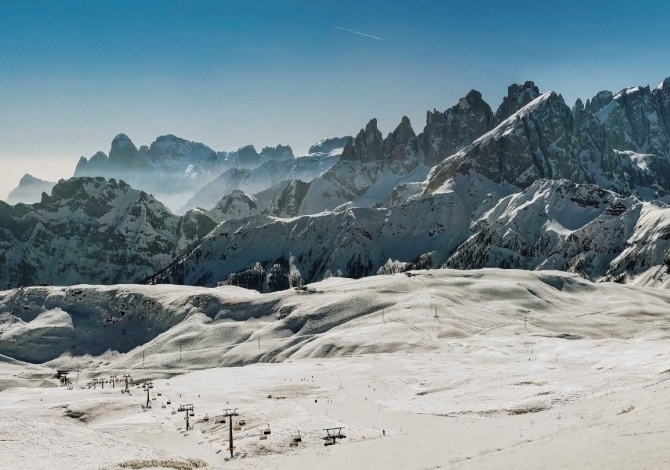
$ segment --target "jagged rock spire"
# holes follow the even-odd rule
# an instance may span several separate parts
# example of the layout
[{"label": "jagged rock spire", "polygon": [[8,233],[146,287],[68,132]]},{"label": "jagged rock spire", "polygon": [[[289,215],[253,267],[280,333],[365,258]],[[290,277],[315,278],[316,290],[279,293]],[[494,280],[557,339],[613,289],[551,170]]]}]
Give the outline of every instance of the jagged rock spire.
[{"label": "jagged rock spire", "polygon": [[496,117],[499,121],[503,121],[539,96],[540,94],[539,88],[535,85],[533,81],[526,81],[523,85],[519,84],[513,84],[508,87],[508,93],[499,107],[496,112]]}]

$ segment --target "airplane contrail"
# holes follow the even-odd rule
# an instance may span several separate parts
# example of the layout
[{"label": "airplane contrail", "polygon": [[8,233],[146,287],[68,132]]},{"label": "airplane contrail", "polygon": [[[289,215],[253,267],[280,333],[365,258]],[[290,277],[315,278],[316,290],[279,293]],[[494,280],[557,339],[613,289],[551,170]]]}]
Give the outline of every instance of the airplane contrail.
[{"label": "airplane contrail", "polygon": [[338,26],[333,24],[314,19],[313,18],[305,17],[307,19],[311,21],[327,25],[338,29],[356,34],[371,38],[376,40],[383,41],[383,39],[382,38],[371,35],[357,31]]}]

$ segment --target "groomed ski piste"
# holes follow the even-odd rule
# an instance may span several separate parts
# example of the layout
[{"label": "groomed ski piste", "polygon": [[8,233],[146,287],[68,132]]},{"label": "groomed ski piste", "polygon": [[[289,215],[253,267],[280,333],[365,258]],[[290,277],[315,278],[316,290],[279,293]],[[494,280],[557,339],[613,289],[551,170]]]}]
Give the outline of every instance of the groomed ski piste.
[{"label": "groomed ski piste", "polygon": [[[22,288],[0,292],[0,445],[4,468],[47,469],[188,469],[495,468],[662,468],[670,464],[667,442],[670,413],[670,291],[610,283],[594,283],[562,271],[470,270],[428,270],[354,280],[334,277],[301,288],[266,294],[230,286],[215,288],[125,285]],[[229,450],[229,422],[221,423],[225,409],[236,409],[233,459]],[[325,447],[325,428],[341,428],[345,438]],[[179,405],[193,404],[188,432]],[[56,370],[67,370],[70,386],[60,386]],[[133,377],[128,393],[121,393],[124,373]],[[153,382],[148,409],[145,383]]]}]

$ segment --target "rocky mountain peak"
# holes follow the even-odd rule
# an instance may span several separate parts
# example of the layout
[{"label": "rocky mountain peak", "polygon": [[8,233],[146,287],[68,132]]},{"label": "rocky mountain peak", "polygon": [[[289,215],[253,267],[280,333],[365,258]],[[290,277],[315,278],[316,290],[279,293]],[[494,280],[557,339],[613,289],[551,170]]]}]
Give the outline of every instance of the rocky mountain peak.
[{"label": "rocky mountain peak", "polygon": [[43,183],[46,183],[46,181],[42,180],[31,175],[27,173],[20,179],[20,180],[19,184],[25,186]]},{"label": "rocky mountain peak", "polygon": [[417,137],[411,125],[410,119],[406,116],[403,116],[401,122],[393,132],[391,135],[395,144],[405,144],[409,142],[412,138]]},{"label": "rocky mountain peak", "polygon": [[489,105],[483,100],[482,95],[479,91],[472,89],[467,93],[465,97],[460,98],[458,104],[453,108],[455,111],[459,110],[466,113],[471,109],[478,110],[484,109]]},{"label": "rocky mountain peak", "polygon": [[368,163],[376,161],[382,161],[384,154],[384,140],[382,135],[377,126],[377,119],[373,118],[368,123],[365,128],[360,130],[354,141],[350,139],[344,149],[342,156],[342,160],[357,161],[363,163]]},{"label": "rocky mountain peak", "polygon": [[240,190],[235,190],[223,197],[209,213],[215,221],[220,222],[231,219],[241,219],[250,216],[259,214],[260,211],[255,197],[247,194]]},{"label": "rocky mountain peak", "polygon": [[660,110],[662,117],[665,129],[670,137],[670,76],[663,81],[663,82],[657,89],[657,93],[659,97],[660,101]]},{"label": "rocky mountain peak", "polygon": [[113,139],[109,155],[109,164],[112,168],[125,169],[138,169],[144,167],[144,163],[137,148],[128,136],[124,134],[119,134]]},{"label": "rocky mountain peak", "polygon": [[[416,144],[411,146],[414,151],[418,153],[418,148],[415,134],[408,117],[404,116],[401,122],[393,132],[388,135],[384,143],[384,151],[386,156],[390,158],[392,171],[396,172],[403,169],[405,160],[408,158],[405,147],[412,141]],[[404,170],[411,170],[409,167]],[[413,163],[418,163],[418,161]]]},{"label": "rocky mountain peak", "polygon": [[279,144],[275,147],[264,147],[259,155],[261,161],[278,160],[289,160],[295,158],[291,147]]},{"label": "rocky mountain peak", "polygon": [[436,110],[428,111],[423,136],[423,143],[425,154],[426,165],[431,166],[436,164],[470,144],[479,137],[494,128],[496,123],[495,115],[490,107],[483,99],[481,93],[472,89],[467,95],[459,100],[458,104],[442,113]]},{"label": "rocky mountain peak", "polygon": [[107,155],[103,152],[99,151],[94,154],[94,155],[90,157],[89,162],[103,162],[107,163],[108,159]]},{"label": "rocky mountain peak", "polygon": [[19,203],[32,204],[40,201],[42,192],[50,192],[53,187],[56,183],[42,180],[26,173],[21,179],[18,186],[11,191],[6,198],[6,202],[13,205]]},{"label": "rocky mountain peak", "polygon": [[134,146],[131,139],[125,134],[124,133],[120,133],[113,139],[112,144],[112,148],[117,148],[122,147],[126,145],[132,145]]},{"label": "rocky mountain peak", "polygon": [[508,92],[507,96],[503,98],[503,101],[496,112],[496,117],[499,121],[503,121],[532,101],[540,95],[539,87],[535,86],[534,81],[526,81],[523,85],[519,84],[513,84],[508,87]]},{"label": "rocky mountain peak", "polygon": [[352,137],[348,136],[339,137],[324,139],[316,143],[309,148],[308,154],[325,153],[329,153],[336,149],[340,149],[344,148],[348,141]]},{"label": "rocky mountain peak", "polygon": [[188,164],[204,161],[214,161],[218,158],[216,152],[209,147],[201,143],[195,142],[180,138],[169,133],[168,135],[160,136],[155,140],[144,154],[154,162],[166,164],[168,160],[177,161],[184,160],[183,165],[177,165],[180,171]]},{"label": "rocky mountain peak", "polygon": [[604,108],[612,102],[614,97],[613,93],[610,91],[600,91],[592,98],[586,102],[585,109],[587,111],[595,114]]},{"label": "rocky mountain peak", "polygon": [[252,145],[248,145],[241,148],[237,150],[240,165],[245,168],[249,168],[258,166],[259,162],[259,156],[254,146]]}]

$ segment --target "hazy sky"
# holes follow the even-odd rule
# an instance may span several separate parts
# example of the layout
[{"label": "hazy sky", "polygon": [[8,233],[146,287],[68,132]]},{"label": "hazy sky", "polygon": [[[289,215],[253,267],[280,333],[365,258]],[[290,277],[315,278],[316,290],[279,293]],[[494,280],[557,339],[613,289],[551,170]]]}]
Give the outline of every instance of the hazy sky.
[{"label": "hazy sky", "polygon": [[511,83],[533,79],[542,91],[559,91],[571,105],[577,97],[588,98],[604,88],[615,91],[630,85],[658,85],[670,72],[670,1],[565,0],[560,1],[459,0],[253,1],[197,0],[59,1],[1,0],[0,5],[0,198],[4,198],[25,172],[53,180],[71,175],[79,156],[108,150],[113,137],[123,131],[138,145],[151,143],[157,136],[169,133],[205,143],[217,150],[232,150],[246,144],[263,145],[290,144],[298,155],[321,138],[355,133],[375,116],[384,135],[394,129],[403,115],[408,115],[418,133],[424,126],[426,109],[446,109],[475,87],[495,109]]}]

